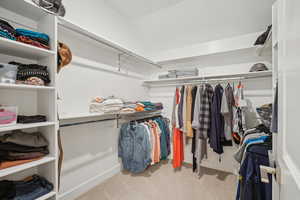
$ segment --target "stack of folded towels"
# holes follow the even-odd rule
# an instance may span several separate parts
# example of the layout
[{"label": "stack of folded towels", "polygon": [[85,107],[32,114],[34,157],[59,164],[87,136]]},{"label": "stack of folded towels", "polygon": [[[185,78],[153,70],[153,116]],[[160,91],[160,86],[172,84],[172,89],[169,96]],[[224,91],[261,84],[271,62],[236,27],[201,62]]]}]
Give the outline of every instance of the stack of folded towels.
[{"label": "stack of folded towels", "polygon": [[92,100],[92,102],[90,104],[90,112],[93,113],[105,113],[110,114],[117,113],[122,109],[124,105],[124,101],[122,99],[113,97],[105,98],[99,98],[99,97]]},{"label": "stack of folded towels", "polygon": [[50,48],[50,44],[49,46],[50,39],[48,35],[44,33],[37,32],[25,29],[16,29],[12,26],[6,21],[0,19],[0,37],[2,37],[13,40],[17,40],[17,41],[35,46],[41,48],[49,50]]},{"label": "stack of folded towels", "polygon": [[22,84],[35,85],[42,86],[47,85],[51,82],[47,66],[44,66],[36,64],[24,64],[16,62],[12,61],[14,62],[9,62],[9,64],[14,65],[18,67],[17,71],[16,82],[18,84]]},{"label": "stack of folded towels", "polygon": [[0,137],[0,169],[3,169],[23,164],[40,159],[48,154],[49,154],[48,146],[48,142],[44,136],[39,132],[29,133],[23,132],[19,130],[16,130],[11,133],[6,134]]},{"label": "stack of folded towels", "polygon": [[53,184],[44,178],[38,175],[35,175],[28,177],[23,180],[19,181],[14,181],[4,180],[0,181],[0,199],[3,200],[30,200],[37,199],[47,194],[53,190]]}]

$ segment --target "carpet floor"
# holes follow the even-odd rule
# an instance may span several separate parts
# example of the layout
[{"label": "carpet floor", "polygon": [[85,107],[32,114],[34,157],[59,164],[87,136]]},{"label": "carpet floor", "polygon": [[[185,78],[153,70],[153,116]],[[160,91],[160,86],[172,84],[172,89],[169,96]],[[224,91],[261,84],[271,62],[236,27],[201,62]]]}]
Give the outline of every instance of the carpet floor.
[{"label": "carpet floor", "polygon": [[81,196],[76,200],[234,200],[235,196],[237,177],[234,175],[202,167],[203,171],[202,175],[199,179],[192,171],[191,166],[187,165],[178,170],[173,170],[171,163],[167,161],[151,167],[143,173],[138,175],[134,175],[126,172],[122,172],[112,177],[96,187]]}]

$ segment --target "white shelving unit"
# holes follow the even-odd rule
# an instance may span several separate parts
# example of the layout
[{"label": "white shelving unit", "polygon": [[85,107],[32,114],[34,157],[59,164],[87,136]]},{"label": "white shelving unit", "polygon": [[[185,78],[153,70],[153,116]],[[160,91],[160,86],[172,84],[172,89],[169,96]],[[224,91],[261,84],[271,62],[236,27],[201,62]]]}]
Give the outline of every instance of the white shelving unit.
[{"label": "white shelving unit", "polygon": [[42,133],[49,143],[48,147],[49,151],[48,155],[38,160],[12,167],[0,170],[0,180],[7,179],[11,179],[16,180],[23,179],[22,173],[26,174],[37,173],[45,178],[54,185],[53,191],[37,199],[40,200],[57,199],[58,187],[58,172],[57,168],[58,162],[57,129],[58,130],[56,100],[57,102],[56,79],[57,57],[56,53],[57,45],[57,18],[54,16],[45,12],[28,1],[18,0],[4,0],[0,2],[0,17],[6,20],[16,28],[24,28],[45,33],[50,36],[50,45],[51,51],[0,37],[0,62],[5,63],[9,61],[14,61],[24,63],[34,63],[47,66],[50,75],[51,83],[47,86],[22,85],[16,84],[8,84],[0,83],[0,104],[4,105],[17,106],[19,115],[45,115],[47,118],[47,122],[24,124],[19,124],[8,126],[0,126],[0,136],[14,130],[24,130],[24,132],[29,132],[38,131]]}]

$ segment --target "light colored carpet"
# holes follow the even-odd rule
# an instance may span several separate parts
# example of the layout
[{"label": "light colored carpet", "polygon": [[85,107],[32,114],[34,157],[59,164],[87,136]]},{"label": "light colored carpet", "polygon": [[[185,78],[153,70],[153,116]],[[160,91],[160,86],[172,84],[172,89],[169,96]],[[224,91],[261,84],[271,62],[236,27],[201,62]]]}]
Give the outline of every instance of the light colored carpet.
[{"label": "light colored carpet", "polygon": [[214,170],[203,168],[203,174],[201,178],[197,178],[195,174],[193,174],[190,166],[185,166],[180,170],[174,171],[170,162],[163,162],[165,163],[150,167],[145,173],[138,175],[133,175],[126,172],[122,172],[114,176],[90,191],[80,197],[76,200],[234,200],[235,198],[236,184],[237,180],[236,176],[222,172]]}]

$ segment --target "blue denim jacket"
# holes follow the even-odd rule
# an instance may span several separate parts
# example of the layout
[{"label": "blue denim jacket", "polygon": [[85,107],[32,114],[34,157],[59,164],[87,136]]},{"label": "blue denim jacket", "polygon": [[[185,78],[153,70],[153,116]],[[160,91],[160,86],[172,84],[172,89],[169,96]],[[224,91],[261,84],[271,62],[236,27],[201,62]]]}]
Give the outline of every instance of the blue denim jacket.
[{"label": "blue denim jacket", "polygon": [[123,168],[132,172],[133,173],[139,173],[144,171],[151,162],[151,154],[148,153],[151,152],[151,147],[147,131],[143,125],[139,124],[132,124],[128,123],[122,125],[120,132],[118,148],[118,155],[122,160]]}]

